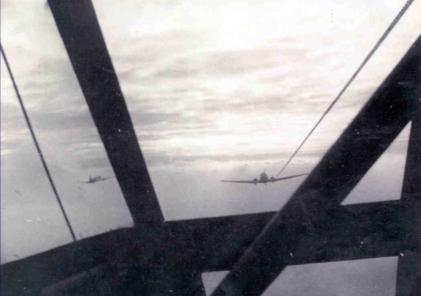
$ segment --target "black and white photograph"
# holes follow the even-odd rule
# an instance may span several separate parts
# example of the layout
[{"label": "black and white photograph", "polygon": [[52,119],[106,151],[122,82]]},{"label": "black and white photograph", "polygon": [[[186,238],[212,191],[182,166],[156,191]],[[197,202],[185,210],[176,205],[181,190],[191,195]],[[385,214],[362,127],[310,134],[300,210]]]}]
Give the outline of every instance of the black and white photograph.
[{"label": "black and white photograph", "polygon": [[1,0],[1,95],[0,296],[391,296],[421,296],[421,0],[301,0]]}]

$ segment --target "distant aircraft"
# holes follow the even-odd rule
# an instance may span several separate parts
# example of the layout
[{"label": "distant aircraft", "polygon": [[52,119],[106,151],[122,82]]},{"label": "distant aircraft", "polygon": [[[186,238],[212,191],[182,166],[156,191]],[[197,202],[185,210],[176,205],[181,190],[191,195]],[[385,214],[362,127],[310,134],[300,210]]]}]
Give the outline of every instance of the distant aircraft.
[{"label": "distant aircraft", "polygon": [[269,178],[267,174],[264,172],[262,172],[259,179],[256,178],[251,180],[221,180],[221,182],[234,183],[241,183],[256,184],[263,183],[261,184],[273,183],[275,182],[284,180],[298,177],[307,175],[309,174],[303,174],[288,176],[280,178],[271,177]]},{"label": "distant aircraft", "polygon": [[98,182],[107,180],[112,178],[114,177],[108,177],[96,176],[92,177],[90,174],[88,181],[83,181],[80,183],[92,184]]}]

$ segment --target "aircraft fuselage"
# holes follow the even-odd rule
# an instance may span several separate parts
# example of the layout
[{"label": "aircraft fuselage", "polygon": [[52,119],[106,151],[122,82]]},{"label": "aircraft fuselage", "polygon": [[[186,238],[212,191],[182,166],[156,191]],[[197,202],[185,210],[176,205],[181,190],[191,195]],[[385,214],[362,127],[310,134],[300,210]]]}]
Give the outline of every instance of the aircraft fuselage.
[{"label": "aircraft fuselage", "polygon": [[275,182],[275,178],[274,177],[270,177],[264,172],[262,172],[259,177],[259,179],[254,179],[254,182],[255,184],[260,183],[267,184],[265,183],[273,182],[271,183]]}]

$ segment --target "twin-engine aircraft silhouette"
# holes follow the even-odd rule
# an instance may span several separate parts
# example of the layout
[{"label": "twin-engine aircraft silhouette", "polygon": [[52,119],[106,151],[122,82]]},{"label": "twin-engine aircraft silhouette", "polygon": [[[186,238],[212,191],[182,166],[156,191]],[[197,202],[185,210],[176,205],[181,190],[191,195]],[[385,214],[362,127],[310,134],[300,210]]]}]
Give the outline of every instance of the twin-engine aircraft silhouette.
[{"label": "twin-engine aircraft silhouette", "polygon": [[114,177],[107,177],[97,176],[93,176],[93,178],[90,174],[88,181],[83,181],[80,183],[91,184],[98,182],[107,180],[112,178]]},{"label": "twin-engine aircraft silhouette", "polygon": [[260,175],[259,179],[256,178],[251,180],[221,180],[221,182],[234,183],[239,183],[258,184],[262,184],[273,183],[279,181],[290,179],[302,176],[309,175],[307,174],[302,174],[294,175],[278,178],[272,177],[268,177],[268,175],[264,172],[263,171]]}]

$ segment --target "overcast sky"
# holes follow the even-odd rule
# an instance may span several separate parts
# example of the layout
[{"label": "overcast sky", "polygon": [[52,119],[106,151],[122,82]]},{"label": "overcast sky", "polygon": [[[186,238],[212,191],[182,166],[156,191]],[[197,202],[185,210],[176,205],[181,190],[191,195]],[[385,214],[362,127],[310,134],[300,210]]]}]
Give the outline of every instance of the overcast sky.
[{"label": "overcast sky", "polygon": [[[279,210],[303,179],[299,179],[263,186],[243,186],[222,183],[218,180],[228,178],[253,179],[264,170],[270,175],[275,175],[395,16],[405,1],[319,1],[315,6],[313,1],[266,0],[262,1],[214,1],[194,0],[125,1],[93,0],[103,33],[122,87],[161,207],[167,220]],[[117,182],[112,180],[87,186],[80,183],[91,175],[113,176],[112,171],[49,10],[42,1],[2,0],[2,41],[54,179],[78,237],[84,237],[116,228],[130,226],[132,222]],[[13,260],[71,241],[69,235],[34,148],[2,61],[1,76],[1,170],[1,233],[1,262]],[[309,172],[403,55],[420,32],[421,1],[417,0],[350,88],[285,172],[289,174]],[[408,133],[407,128],[348,198],[346,203],[399,199]],[[394,261],[386,260],[381,271],[393,276],[384,266],[394,266]]]}]

